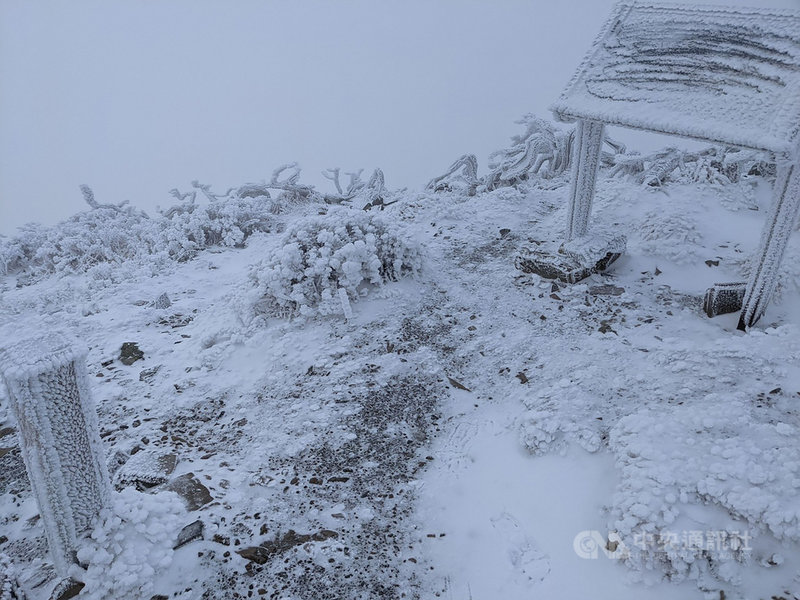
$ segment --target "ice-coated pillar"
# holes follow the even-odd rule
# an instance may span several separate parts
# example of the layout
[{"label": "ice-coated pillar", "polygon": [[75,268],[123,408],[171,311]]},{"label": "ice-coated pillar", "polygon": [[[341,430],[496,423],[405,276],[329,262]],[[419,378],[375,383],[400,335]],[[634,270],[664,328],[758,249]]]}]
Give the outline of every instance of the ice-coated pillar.
[{"label": "ice-coated pillar", "polygon": [[22,454],[33,491],[37,500],[52,560],[59,574],[67,576],[70,565],[74,563],[78,538],[89,530],[100,510],[110,504],[110,484],[103,456],[95,409],[91,399],[85,362],[86,353],[81,344],[67,336],[56,332],[0,347],[0,372],[18,427]]},{"label": "ice-coated pillar", "polygon": [[773,201],[764,226],[759,247],[755,254],[743,302],[738,328],[743,330],[755,324],[764,313],[776,287],[779,267],[798,216],[800,205],[800,164],[795,160],[784,157],[778,160],[776,181],[773,190]]},{"label": "ice-coated pillar", "polygon": [[588,229],[597,175],[599,167],[604,133],[604,125],[600,122],[584,120],[578,120],[573,152],[572,180],[570,190],[569,211],[566,236],[568,241],[585,235]]}]

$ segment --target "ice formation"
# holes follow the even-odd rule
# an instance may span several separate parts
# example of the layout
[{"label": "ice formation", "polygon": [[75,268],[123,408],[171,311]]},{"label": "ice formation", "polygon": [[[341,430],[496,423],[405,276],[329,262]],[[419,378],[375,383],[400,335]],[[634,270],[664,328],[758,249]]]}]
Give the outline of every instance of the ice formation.
[{"label": "ice formation", "polygon": [[[552,110],[560,120],[578,121],[576,152],[566,236],[568,241],[587,233],[605,124],[614,124],[775,153],[779,165],[772,208],[766,220],[757,259],[747,286],[738,329],[750,327],[763,315],[776,286],[778,269],[800,208],[800,174],[797,167],[800,148],[800,11],[657,4],[627,1],[619,3],[584,60]],[[681,164],[677,155],[668,155],[651,165],[651,173],[645,172],[643,183],[659,182]]]},{"label": "ice formation", "polygon": [[12,410],[18,424],[21,449],[31,485],[38,503],[52,559],[58,572],[65,576],[74,560],[78,537],[90,530],[101,509],[109,505],[110,486],[98,430],[97,418],[91,398],[85,363],[86,355],[78,342],[55,331],[41,336],[20,341],[0,349],[0,369]]},{"label": "ice formation", "polygon": [[800,135],[800,69],[800,11],[734,8],[625,1],[618,5],[570,83],[552,108],[557,115],[568,120],[585,119],[775,152],[796,154]]}]

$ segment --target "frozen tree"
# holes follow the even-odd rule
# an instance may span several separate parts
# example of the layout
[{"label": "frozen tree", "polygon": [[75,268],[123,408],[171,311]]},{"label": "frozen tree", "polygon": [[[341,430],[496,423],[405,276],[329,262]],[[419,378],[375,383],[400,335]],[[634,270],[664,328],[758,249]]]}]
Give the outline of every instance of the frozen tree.
[{"label": "frozen tree", "polygon": [[18,424],[21,449],[30,482],[37,500],[52,560],[58,572],[66,577],[75,558],[79,537],[91,529],[101,510],[108,506],[110,501],[110,486],[98,430],[97,418],[90,394],[89,381],[85,365],[86,355],[78,342],[58,333],[50,333],[37,338],[27,339],[0,349],[0,370],[12,411]]},{"label": "frozen tree", "polygon": [[462,184],[466,184],[468,195],[474,196],[480,181],[477,174],[478,167],[477,158],[471,154],[467,154],[462,156],[453,163],[444,174],[431,180],[425,188],[432,191],[443,191],[450,190]]},{"label": "frozen tree", "polygon": [[551,178],[567,171],[571,161],[571,149],[574,139],[574,131],[557,129],[553,123],[527,113],[518,123],[526,126],[524,134],[512,136],[512,144],[510,148],[494,152],[489,156],[491,172],[484,178],[484,185],[488,191],[504,185],[510,185],[518,181],[527,179],[530,174],[537,174],[544,178]]},{"label": "frozen tree", "polygon": [[126,213],[132,215],[136,214],[145,218],[148,218],[147,213],[133,208],[128,200],[126,200],[118,204],[99,204],[95,199],[93,190],[87,184],[81,184],[80,187],[82,193],[85,201],[92,209],[99,209],[104,208]]},{"label": "frozen tree", "polygon": [[325,195],[324,199],[326,203],[335,204],[352,201],[355,197],[366,185],[361,178],[362,168],[355,172],[344,173],[350,178],[346,189],[343,189],[340,179],[340,175],[341,169],[337,167],[325,170],[322,174],[325,178],[332,181],[337,191],[337,195]]},{"label": "frozen tree", "polygon": [[[301,169],[297,162],[283,164],[274,170],[270,181],[266,188],[282,190],[281,197],[285,200],[295,203],[301,202],[316,201],[321,199],[320,195],[314,190],[313,186],[302,184],[299,181]],[[284,175],[287,171],[289,175]]]},{"label": "frozen tree", "polygon": [[383,172],[380,168],[376,168],[370,178],[366,183],[360,178],[363,169],[353,173],[346,173],[350,179],[347,189],[343,189],[340,179],[340,168],[328,169],[322,173],[324,177],[332,181],[337,191],[336,195],[330,194],[324,196],[324,201],[329,204],[347,204],[368,210],[374,207],[384,207],[397,201],[387,202],[386,199],[389,194],[385,186],[385,178]]}]

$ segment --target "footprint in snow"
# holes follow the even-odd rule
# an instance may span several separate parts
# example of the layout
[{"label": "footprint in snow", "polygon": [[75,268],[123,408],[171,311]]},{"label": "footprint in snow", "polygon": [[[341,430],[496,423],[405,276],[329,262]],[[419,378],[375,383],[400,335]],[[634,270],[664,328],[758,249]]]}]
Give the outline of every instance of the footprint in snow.
[{"label": "footprint in snow", "polygon": [[470,456],[471,446],[479,431],[479,427],[476,423],[463,421],[456,424],[445,438],[444,442],[439,452],[439,456],[449,471],[460,471],[473,461]]},{"label": "footprint in snow", "polygon": [[544,580],[551,570],[549,556],[538,549],[535,544],[525,533],[518,520],[512,515],[504,511],[498,516],[490,519],[492,525],[504,541],[510,561],[518,574],[515,578],[515,583],[522,584],[530,582],[537,583]]}]

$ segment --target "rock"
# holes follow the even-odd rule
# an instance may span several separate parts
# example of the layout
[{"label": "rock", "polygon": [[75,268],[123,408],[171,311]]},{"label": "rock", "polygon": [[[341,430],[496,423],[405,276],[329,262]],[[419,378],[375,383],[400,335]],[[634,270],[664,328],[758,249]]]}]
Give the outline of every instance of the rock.
[{"label": "rock", "polygon": [[169,297],[166,293],[162,293],[152,304],[153,308],[158,309],[165,309],[170,307],[172,303]]},{"label": "rock", "polygon": [[625,252],[626,240],[624,236],[606,233],[593,233],[590,235],[561,244],[556,252],[538,248],[532,249],[525,248],[515,261],[515,266],[524,272],[536,274],[547,279],[557,279],[566,283],[575,283],[595,273],[605,270]]},{"label": "rock", "polygon": [[120,450],[116,450],[113,455],[108,458],[107,463],[107,468],[109,475],[113,476],[128,460],[129,458],[128,454]]},{"label": "rock", "polygon": [[204,523],[200,520],[196,520],[183,528],[179,534],[175,545],[172,549],[177,549],[187,544],[192,541],[203,538]]},{"label": "rock", "polygon": [[265,564],[272,554],[265,548],[261,546],[252,546],[254,547],[249,547],[236,551],[240,556],[246,560],[260,564]]},{"label": "rock", "polygon": [[597,271],[605,270],[611,264],[626,250],[627,241],[625,236],[611,232],[593,231],[585,236],[565,242],[559,247],[559,253],[568,256],[581,266]]},{"label": "rock", "polygon": [[50,596],[50,600],[67,600],[76,597],[81,591],[84,588],[85,584],[70,578],[66,578],[61,581],[54,589]]},{"label": "rock", "polygon": [[260,564],[264,564],[272,557],[283,553],[294,547],[310,541],[324,541],[331,538],[337,538],[339,534],[335,531],[325,529],[313,534],[298,534],[294,530],[290,530],[282,536],[278,536],[273,540],[267,541],[258,546],[250,547],[237,551],[238,554],[247,560]]},{"label": "rock", "polygon": [[515,263],[515,267],[523,272],[535,274],[546,279],[556,279],[568,283],[574,283],[591,275],[591,270],[581,266],[573,260],[566,257],[539,250],[523,250],[524,255],[517,256]]},{"label": "rock", "polygon": [[122,344],[119,358],[122,363],[127,366],[131,365],[136,361],[144,358],[144,354],[135,342],[126,342]]},{"label": "rock", "polygon": [[597,295],[618,296],[624,293],[625,289],[621,287],[616,286],[609,284],[604,285],[594,286],[589,288],[589,294],[593,295]]},{"label": "rock", "polygon": [[153,380],[155,376],[159,371],[163,365],[158,365],[144,370],[142,370],[139,375],[139,380],[143,382],[149,383]]},{"label": "rock", "polygon": [[736,282],[734,283],[718,283],[707,290],[704,297],[703,308],[708,317],[740,311],[743,305],[743,301],[746,290],[746,282]]},{"label": "rock", "polygon": [[194,511],[211,502],[213,499],[207,487],[205,486],[190,472],[180,476],[168,483],[165,487],[165,489],[176,492],[185,501],[188,511]]},{"label": "rock", "polygon": [[1,429],[0,430],[0,439],[1,439],[14,433],[15,429],[11,427],[5,427]]},{"label": "rock", "polygon": [[472,391],[466,387],[462,384],[453,378],[447,377],[448,381],[452,387],[465,391],[470,392]]},{"label": "rock", "polygon": [[18,493],[30,489],[30,486],[20,448],[19,446],[14,446],[10,448],[6,448],[4,453],[0,454],[0,496],[7,492]]},{"label": "rock", "polygon": [[114,479],[115,486],[118,490],[131,485],[136,485],[137,489],[142,490],[164,483],[168,480],[168,476],[173,472],[177,463],[177,458],[175,454],[164,451],[141,451],[130,457],[126,463],[119,468]]}]

